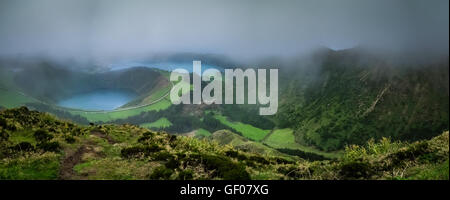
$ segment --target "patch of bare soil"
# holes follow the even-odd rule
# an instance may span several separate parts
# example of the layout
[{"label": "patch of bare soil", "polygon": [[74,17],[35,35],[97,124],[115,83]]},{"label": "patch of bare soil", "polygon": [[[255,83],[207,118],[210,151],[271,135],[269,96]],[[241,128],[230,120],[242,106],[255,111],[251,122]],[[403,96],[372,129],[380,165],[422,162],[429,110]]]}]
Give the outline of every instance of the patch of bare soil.
[{"label": "patch of bare soil", "polygon": [[76,165],[84,162],[83,157],[83,156],[87,156],[90,155],[94,157],[101,157],[104,155],[101,153],[96,151],[96,145],[95,143],[91,141],[87,141],[80,147],[74,152],[73,150],[67,149],[66,152],[66,156],[64,160],[62,161],[60,170],[59,175],[59,179],[64,180],[83,180],[88,178],[89,174],[94,173],[96,172],[91,172],[83,174],[79,174],[73,169]]},{"label": "patch of bare soil", "polygon": [[96,130],[93,130],[92,132],[91,130],[91,134],[104,139],[107,140],[109,144],[114,144],[118,142],[116,141],[111,137],[105,133],[101,131]]},{"label": "patch of bare soil", "polygon": [[74,166],[80,163],[81,163],[83,154],[92,152],[93,150],[85,145],[83,145],[78,149],[74,152],[69,154],[63,161],[61,165],[59,176],[59,179],[63,180],[78,179],[83,179],[73,170]]}]

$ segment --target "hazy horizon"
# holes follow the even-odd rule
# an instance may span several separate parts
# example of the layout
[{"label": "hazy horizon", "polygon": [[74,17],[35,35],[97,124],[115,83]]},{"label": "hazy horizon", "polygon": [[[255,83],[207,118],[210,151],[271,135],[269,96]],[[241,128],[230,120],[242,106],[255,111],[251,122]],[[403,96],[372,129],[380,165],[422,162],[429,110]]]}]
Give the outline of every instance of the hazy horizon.
[{"label": "hazy horizon", "polygon": [[84,0],[78,1],[62,0],[38,0],[34,1],[12,0],[1,0],[0,5],[0,55],[5,56],[24,55],[28,56],[43,55],[57,59],[88,59],[99,60],[139,58],[160,53],[169,53],[188,52],[225,55],[239,60],[262,58],[268,56],[290,56],[309,52],[318,47],[323,46],[333,49],[343,49],[358,46],[364,46],[383,51],[424,53],[431,54],[448,54],[449,31],[449,2],[445,0],[422,1],[418,0],[393,0],[370,1],[350,0],[334,1],[330,0],[316,1],[307,0],[297,1],[257,1],[251,0],[235,1],[210,1],[198,0],[186,2],[182,1],[151,1],[135,0],[126,2],[109,0]]}]

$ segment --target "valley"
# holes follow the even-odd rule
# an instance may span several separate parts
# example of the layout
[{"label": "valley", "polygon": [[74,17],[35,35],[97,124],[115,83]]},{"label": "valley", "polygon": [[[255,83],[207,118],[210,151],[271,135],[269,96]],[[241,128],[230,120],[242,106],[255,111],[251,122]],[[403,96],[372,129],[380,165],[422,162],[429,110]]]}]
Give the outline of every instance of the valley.
[{"label": "valley", "polygon": [[[383,141],[389,137],[396,152],[397,143],[407,146],[415,142],[430,140],[449,129],[448,111],[448,58],[430,65],[428,70],[413,66],[396,67],[380,58],[357,53],[358,49],[337,51],[329,50],[320,52],[316,55],[321,61],[314,70],[295,61],[280,66],[280,92],[278,113],[273,116],[260,116],[257,111],[261,105],[175,105],[171,103],[169,93],[173,86],[180,83],[169,81],[169,73],[160,64],[157,68],[145,67],[132,67],[103,72],[91,73],[80,71],[71,71],[49,63],[26,66],[19,70],[0,64],[0,108],[6,112],[26,112],[14,110],[4,110],[25,106],[29,109],[48,113],[66,123],[74,123],[82,133],[73,133],[74,143],[66,141],[66,137],[48,128],[48,132],[56,137],[62,146],[58,153],[47,152],[35,160],[48,159],[56,166],[46,166],[50,169],[67,170],[53,175],[35,174],[41,178],[86,179],[141,179],[152,178],[173,179],[173,174],[182,174],[181,168],[168,169],[162,160],[155,162],[145,162],[149,155],[158,157],[149,143],[142,144],[138,141],[149,131],[155,135],[170,133],[160,138],[165,141],[175,136],[186,146],[188,141],[200,146],[194,148],[213,148],[221,154],[229,147],[250,157],[258,155],[273,157],[274,162],[293,163],[310,166],[338,162],[340,167],[356,145],[362,148],[372,148],[373,141]],[[243,175],[243,179],[272,179],[323,178],[352,179],[353,175],[359,178],[375,178],[364,175],[323,174],[310,177],[279,172],[287,169],[275,168],[265,171],[258,167],[249,167],[250,163],[239,159],[233,161],[247,166],[245,171],[251,176]],[[35,149],[41,144],[33,137],[37,128],[32,125],[31,129],[22,127],[19,131],[9,130],[8,149],[25,142]],[[194,179],[211,178],[226,179],[232,177],[208,174],[206,165],[199,177],[189,177]],[[128,151],[141,159],[131,161],[124,159]],[[179,161],[183,149],[168,152]],[[77,160],[77,163],[65,163],[65,159]],[[387,175],[376,174],[377,178],[386,179]],[[120,166],[127,166],[127,171],[121,171]],[[153,177],[148,171],[161,174]],[[154,168],[163,164],[167,168]],[[406,178],[393,176],[389,178]]]}]

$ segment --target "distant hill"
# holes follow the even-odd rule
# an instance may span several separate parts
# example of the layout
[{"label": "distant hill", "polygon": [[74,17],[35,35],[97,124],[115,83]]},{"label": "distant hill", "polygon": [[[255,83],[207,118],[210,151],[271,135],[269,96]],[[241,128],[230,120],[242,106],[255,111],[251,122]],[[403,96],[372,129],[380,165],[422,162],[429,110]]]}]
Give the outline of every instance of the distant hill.
[{"label": "distant hill", "polygon": [[428,63],[418,63],[388,59],[366,53],[358,48],[340,51],[322,50],[306,62],[301,59],[280,70],[280,88],[280,106],[276,117],[277,125],[281,127],[295,127],[296,141],[302,144],[313,145],[321,149],[329,151],[339,149],[351,144],[363,144],[372,138],[377,139],[388,137],[397,140],[413,141],[423,139],[428,139],[449,128],[449,72],[448,57]]},{"label": "distant hill", "polygon": [[157,84],[163,84],[168,85],[168,81],[161,83],[161,79],[166,79],[158,72],[152,69],[143,67],[137,67],[116,71],[111,71],[99,73],[87,73],[80,71],[75,71],[65,68],[47,63],[40,64],[42,65],[25,67],[15,75],[14,80],[15,84],[25,93],[36,98],[49,103],[54,103],[61,99],[75,94],[88,92],[100,89],[123,89],[130,90],[141,96],[149,94]]}]

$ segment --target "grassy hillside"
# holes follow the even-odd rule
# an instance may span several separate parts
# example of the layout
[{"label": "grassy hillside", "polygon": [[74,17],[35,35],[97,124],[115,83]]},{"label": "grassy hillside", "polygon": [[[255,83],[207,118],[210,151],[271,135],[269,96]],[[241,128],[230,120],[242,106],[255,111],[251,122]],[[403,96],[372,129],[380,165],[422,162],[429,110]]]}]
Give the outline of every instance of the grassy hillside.
[{"label": "grassy hillside", "polygon": [[346,148],[342,157],[336,160],[318,161],[311,162],[301,159],[287,159],[281,156],[251,151],[238,147],[243,144],[244,138],[227,131],[215,132],[213,136],[223,142],[228,140],[227,145],[219,145],[217,142],[167,134],[163,132],[157,132],[131,125],[113,125],[81,126],[59,120],[48,114],[29,110],[24,107],[16,109],[4,110],[0,112],[0,179],[162,179],[166,180],[173,179],[337,179],[443,179],[448,180],[449,134],[446,132],[430,140],[425,140],[412,143],[396,142],[384,139],[377,142],[371,141],[363,146],[352,145]]},{"label": "grassy hillside", "polygon": [[[276,118],[277,126],[293,128],[296,140],[300,144],[312,145],[322,150],[331,151],[341,149],[350,144],[365,144],[370,138],[380,139],[384,137],[390,137],[397,140],[412,141],[423,139],[428,139],[449,128],[449,91],[448,87],[449,73],[448,59],[422,65],[409,63],[396,62],[369,56],[354,49],[341,51],[327,51],[319,58],[320,62],[314,66],[315,70],[298,68],[287,68],[281,76],[286,80],[280,87],[280,106]],[[291,77],[294,73],[299,75],[296,77]]]},{"label": "grassy hillside", "polygon": [[171,126],[172,124],[168,119],[163,117],[164,118],[161,118],[156,121],[150,123],[146,123],[140,124],[141,127],[148,128],[148,129],[155,128],[163,128]]},{"label": "grassy hillside", "polygon": [[287,153],[290,152],[295,155],[296,152],[304,152],[314,154],[325,157],[330,159],[339,157],[340,152],[327,152],[321,151],[313,147],[302,145],[295,141],[295,136],[292,129],[286,128],[284,129],[277,129],[273,131],[267,136],[263,139],[262,143],[270,147],[281,150]]},{"label": "grassy hillside", "polygon": [[7,108],[11,108],[18,107],[24,105],[27,103],[37,102],[34,99],[30,98],[22,93],[17,91],[20,91],[14,83],[12,74],[14,73],[12,69],[6,68],[0,66],[0,106],[6,107]]},{"label": "grassy hillside", "polygon": [[269,130],[265,130],[255,127],[251,125],[245,124],[241,122],[233,122],[229,121],[226,117],[218,114],[216,114],[213,116],[223,124],[237,131],[243,135],[245,137],[255,141],[260,141],[271,131]]}]

